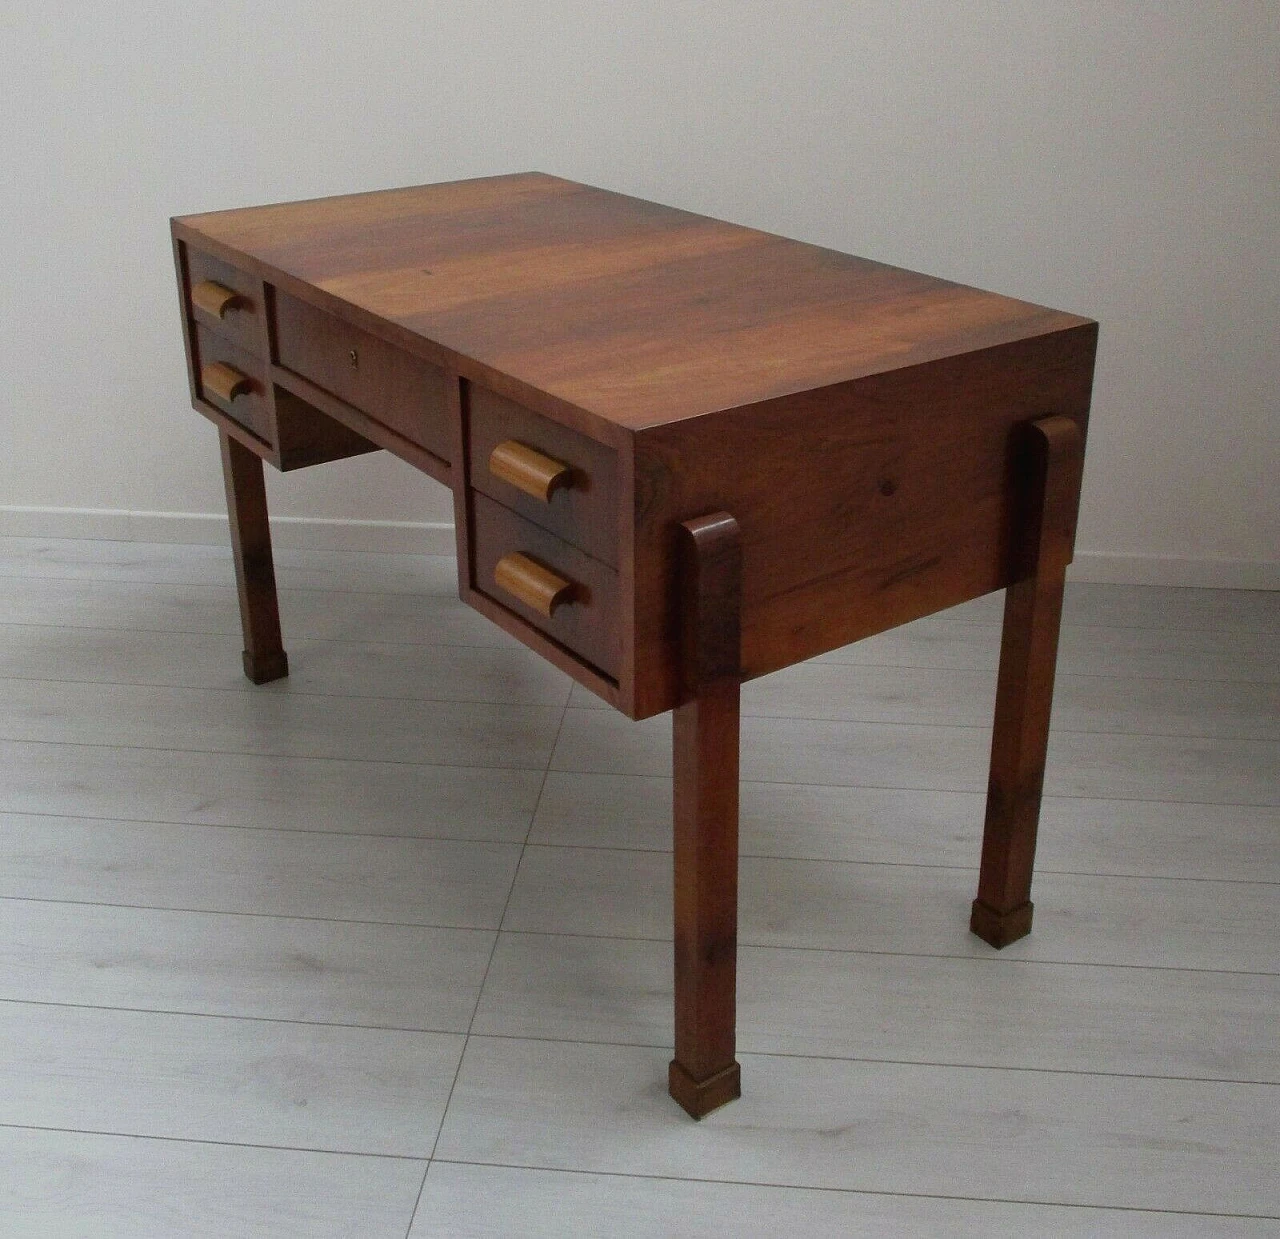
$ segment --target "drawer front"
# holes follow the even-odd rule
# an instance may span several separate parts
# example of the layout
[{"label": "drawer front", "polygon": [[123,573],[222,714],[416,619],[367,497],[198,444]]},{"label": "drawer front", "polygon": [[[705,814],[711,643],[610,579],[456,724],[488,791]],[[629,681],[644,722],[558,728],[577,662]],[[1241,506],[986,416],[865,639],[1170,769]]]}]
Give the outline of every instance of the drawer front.
[{"label": "drawer front", "polygon": [[277,292],[275,299],[276,350],[279,363],[447,462],[451,455],[444,371],[285,293]]},{"label": "drawer front", "polygon": [[614,679],[620,664],[616,571],[483,495],[473,492],[473,548],[476,588]]},{"label": "drawer front", "polygon": [[618,469],[616,453],[611,448],[575,432],[478,385],[470,385],[469,467],[471,485],[538,525],[615,568],[618,562]]},{"label": "drawer front", "polygon": [[197,324],[195,334],[197,391],[202,398],[265,441],[274,445],[265,363],[223,338]]},{"label": "drawer front", "polygon": [[187,296],[192,319],[200,327],[227,339],[255,356],[265,356],[265,337],[261,282],[257,278],[210,255],[187,248],[188,280]]}]

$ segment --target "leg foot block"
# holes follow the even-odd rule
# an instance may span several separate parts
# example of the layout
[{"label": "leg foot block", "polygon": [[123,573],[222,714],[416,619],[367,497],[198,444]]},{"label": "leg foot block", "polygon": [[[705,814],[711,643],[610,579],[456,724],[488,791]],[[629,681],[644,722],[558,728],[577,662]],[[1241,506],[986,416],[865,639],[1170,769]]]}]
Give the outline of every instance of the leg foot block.
[{"label": "leg foot block", "polygon": [[1028,901],[1010,911],[1002,913],[994,910],[980,900],[975,900],[972,907],[970,926],[972,932],[995,948],[1000,949],[1029,934],[1031,930],[1034,904]]},{"label": "leg foot block", "polygon": [[246,650],[243,654],[244,674],[255,684],[263,684],[288,676],[287,653],[282,650],[263,655],[255,655]]},{"label": "leg foot block", "polygon": [[669,1067],[669,1092],[673,1099],[693,1118],[699,1119],[741,1096],[741,1079],[740,1066],[736,1061],[701,1082],[695,1081],[677,1061],[672,1060]]}]

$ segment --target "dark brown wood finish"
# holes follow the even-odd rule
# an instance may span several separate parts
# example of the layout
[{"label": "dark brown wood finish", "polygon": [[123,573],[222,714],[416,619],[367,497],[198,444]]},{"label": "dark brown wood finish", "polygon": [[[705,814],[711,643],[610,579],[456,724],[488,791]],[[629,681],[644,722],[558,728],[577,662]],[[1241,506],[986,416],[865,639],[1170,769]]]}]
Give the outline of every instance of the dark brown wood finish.
[{"label": "dark brown wood finish", "polygon": [[274,462],[284,472],[375,451],[380,447],[349,426],[327,415],[315,406],[277,385],[274,392],[275,440],[279,445]]},{"label": "dark brown wood finish", "polygon": [[[265,330],[262,281],[244,270],[199,250],[191,250],[189,260],[190,313],[201,327],[224,337],[244,350],[261,356]],[[219,315],[204,310],[194,291],[204,281],[219,284],[236,294]]]},{"label": "dark brown wood finish", "polygon": [[320,411],[370,446],[387,450],[405,460],[436,480],[448,485],[451,474],[449,462],[411,441],[386,425],[293,372],[274,365],[271,370],[278,402],[280,394],[286,392],[296,397],[298,406],[307,407]]},{"label": "dark brown wood finish", "polygon": [[[198,360],[197,379],[199,396],[267,443],[274,442],[271,396],[265,364],[233,343],[197,325],[195,335]],[[244,381],[231,398],[226,398],[215,383],[208,380],[219,366],[241,375]]]},{"label": "dark brown wood finish", "polygon": [[740,675],[739,669],[742,562],[740,529],[732,516],[720,513],[681,524],[681,593],[684,702],[676,708],[673,722],[674,824],[674,937],[675,1055],[669,1070],[670,1095],[697,1119],[740,1095],[740,1069],[735,1057]]},{"label": "dark brown wood finish", "polygon": [[633,594],[623,601],[633,620],[636,673],[629,705],[637,719],[671,708],[679,693],[678,615],[671,584],[678,569],[678,522],[716,507],[733,512],[742,529],[744,562],[743,673],[747,680],[1001,588],[1011,580],[1009,546],[1020,490],[1016,444],[1025,422],[1054,412],[1086,420],[1096,331],[1091,324],[819,390],[636,433]]},{"label": "dark brown wood finish", "polygon": [[[346,425],[272,382],[276,375],[267,363],[271,353],[270,288],[259,278],[175,238],[174,246],[193,405],[226,434],[284,472],[376,450],[377,445],[359,433],[360,424]],[[241,370],[252,379],[244,393],[227,400],[204,390],[203,373],[208,364],[229,366]],[[235,294],[223,303],[221,314],[212,312],[196,292],[202,283],[216,283]]]},{"label": "dark brown wood finish", "polygon": [[249,265],[282,287],[436,361],[452,354],[465,378],[494,377],[494,389],[521,398],[512,385],[528,390],[540,410],[573,410],[603,438],[611,425],[632,430],[736,407],[1058,330],[1084,321],[1067,314],[634,198],[534,173],[186,217],[174,229]]},{"label": "dark brown wood finish", "polygon": [[[560,179],[533,173],[191,217],[175,222],[175,235],[235,260],[290,296],[429,361],[616,451],[621,470],[635,457],[635,504],[618,525],[635,546],[630,564],[621,564],[622,708],[636,719],[670,709],[677,701],[679,652],[673,602],[674,524],[720,506],[735,513],[745,540],[744,673],[754,676],[1008,584],[1004,570],[1013,491],[1009,448],[1018,423],[1054,412],[1086,419],[1095,326],[1071,315]],[[494,495],[533,520],[522,497]],[[597,540],[583,548],[612,563]]]},{"label": "dark brown wood finish", "polygon": [[[1025,932],[1063,582],[1077,507],[1098,326],[1084,318],[542,174],[529,173],[177,218],[172,224],[195,406],[218,425],[236,477],[233,519],[241,571],[247,644],[267,671],[280,634],[260,565],[267,520],[255,455],[287,469],[382,446],[453,488],[461,598],[633,719],[675,709],[677,1037],[670,1089],[696,1115],[738,1094],[733,1027],[739,682],[1008,586],[983,864],[972,928],[997,946]],[[204,355],[239,366],[255,386],[219,405],[201,394]],[[217,371],[214,387],[229,392],[236,376]]]},{"label": "dark brown wood finish", "polygon": [[1066,569],[1072,558],[1083,461],[1083,440],[1076,422],[1056,415],[1031,424],[1023,444],[1026,503],[1018,523],[1020,542],[1014,549],[1017,579],[1006,592],[979,890],[972,909],[971,931],[999,949],[1030,932],[1033,910],[1030,893],[1049,732],[1058,638]]},{"label": "dark brown wood finish", "polygon": [[[612,449],[475,384],[471,389],[471,414],[469,443],[471,483],[475,488],[611,566],[618,567],[618,478],[617,453]],[[509,441],[534,449],[568,466],[568,480],[553,491],[548,500],[540,501],[505,481],[489,465],[494,448]]]},{"label": "dark brown wood finish", "polygon": [[221,436],[222,457],[232,548],[240,605],[244,643],[243,662],[245,675],[257,685],[287,676],[288,664],[282,641],[262,462],[258,456],[224,432]]},{"label": "dark brown wood finish", "polygon": [[404,438],[447,462],[450,457],[451,429],[446,420],[445,378],[441,368],[409,355],[382,340],[296,298],[279,293],[274,303],[275,359],[278,364]]},{"label": "dark brown wood finish", "polygon": [[[549,635],[568,650],[615,680],[619,670],[618,583],[616,571],[478,492],[473,497],[472,553],[475,566],[474,587]],[[574,585],[567,603],[547,617],[495,583],[495,569],[500,559],[513,553],[525,555]]]},{"label": "dark brown wood finish", "polygon": [[452,433],[450,483],[452,492],[459,595],[463,601],[468,601],[474,576],[474,564],[471,552],[471,497],[472,493],[469,460],[471,386],[453,372],[446,372],[446,393],[449,403],[446,411]]}]

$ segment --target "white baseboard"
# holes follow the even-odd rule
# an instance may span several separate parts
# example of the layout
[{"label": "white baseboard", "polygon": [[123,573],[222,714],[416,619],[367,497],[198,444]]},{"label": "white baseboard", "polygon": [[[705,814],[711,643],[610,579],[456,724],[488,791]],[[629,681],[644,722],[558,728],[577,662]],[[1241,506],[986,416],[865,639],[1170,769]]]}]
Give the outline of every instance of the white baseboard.
[{"label": "white baseboard", "polygon": [[1280,561],[1249,561],[1210,557],[1192,558],[1152,555],[1137,555],[1077,550],[1074,561],[1069,570],[1069,580],[1080,582],[1252,590],[1280,590]]},{"label": "white baseboard", "polygon": [[[221,544],[227,539],[226,514],[0,506],[0,536],[101,539],[122,541]],[[1269,590],[1280,589],[1280,562],[1140,555],[1078,550],[1069,574],[1072,580],[1081,582]],[[279,548],[444,554],[455,552],[454,532],[452,522],[369,521],[277,516],[271,520],[274,542]]]},{"label": "white baseboard", "polygon": [[[224,513],[193,513],[8,506],[0,506],[0,536],[12,536],[201,544],[223,544],[228,540],[227,517]],[[297,517],[272,517],[273,543],[277,548],[411,553],[439,555],[455,553],[453,522],[418,522],[351,520]]]}]

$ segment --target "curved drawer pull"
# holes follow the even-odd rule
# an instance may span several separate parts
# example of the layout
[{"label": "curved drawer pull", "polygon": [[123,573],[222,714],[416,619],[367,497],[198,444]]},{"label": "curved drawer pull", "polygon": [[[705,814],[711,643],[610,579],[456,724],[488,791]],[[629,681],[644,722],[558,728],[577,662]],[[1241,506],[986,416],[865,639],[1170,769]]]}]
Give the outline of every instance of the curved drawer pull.
[{"label": "curved drawer pull", "polygon": [[492,451],[489,458],[489,469],[492,474],[542,502],[549,503],[555,489],[571,484],[573,471],[569,465],[549,457],[519,442],[510,440],[498,444]]},{"label": "curved drawer pull", "polygon": [[234,307],[244,300],[241,294],[215,281],[207,280],[194,285],[191,290],[191,300],[196,307],[219,319],[224,318],[227,310]]},{"label": "curved drawer pull", "polygon": [[570,600],[575,588],[572,582],[559,576],[523,554],[516,552],[503,556],[494,567],[494,579],[497,587],[549,619],[556,607]]},{"label": "curved drawer pull", "polygon": [[224,403],[230,404],[239,396],[251,392],[254,383],[250,376],[222,362],[213,362],[204,366],[201,371],[201,385],[205,392],[211,394]]}]

